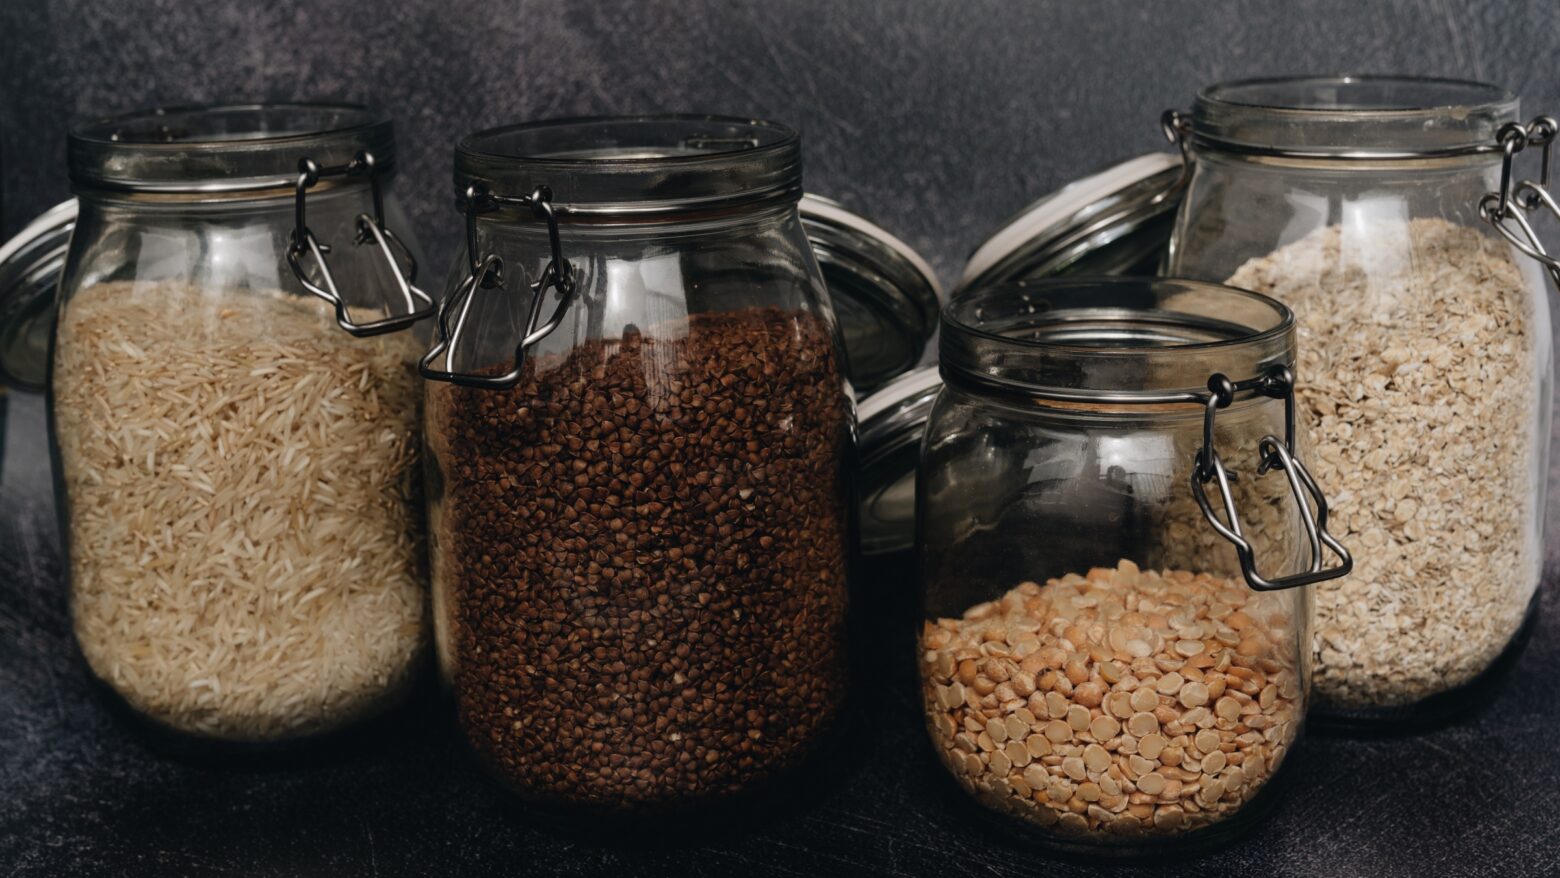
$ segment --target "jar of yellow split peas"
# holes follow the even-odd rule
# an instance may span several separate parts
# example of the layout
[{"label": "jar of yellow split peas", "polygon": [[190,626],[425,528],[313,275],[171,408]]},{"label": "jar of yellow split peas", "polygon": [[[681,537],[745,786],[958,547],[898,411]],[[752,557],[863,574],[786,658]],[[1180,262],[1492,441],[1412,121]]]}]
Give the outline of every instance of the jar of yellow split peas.
[{"label": "jar of yellow split peas", "polygon": [[1309,585],[1346,574],[1352,559],[1326,531],[1326,499],[1300,459],[1294,424],[1294,316],[1267,297],[1213,284],[1167,279],[1054,279],[980,290],[956,297],[942,314],[941,369],[945,384],[928,419],[917,482],[917,539],[924,600],[919,663],[927,727],[942,764],[977,802],[1048,844],[1067,849],[1129,854],[1208,844],[1238,833],[1260,815],[1301,732],[1308,687]]}]

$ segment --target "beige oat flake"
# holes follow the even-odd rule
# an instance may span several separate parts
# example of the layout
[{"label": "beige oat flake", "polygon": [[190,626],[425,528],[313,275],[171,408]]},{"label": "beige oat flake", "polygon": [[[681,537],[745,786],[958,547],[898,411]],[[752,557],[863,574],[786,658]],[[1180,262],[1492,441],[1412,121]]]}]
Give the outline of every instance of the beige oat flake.
[{"label": "beige oat flake", "polygon": [[1352,575],[1316,586],[1314,687],[1318,701],[1346,708],[1405,705],[1468,682],[1497,658],[1520,626],[1541,574],[1540,454],[1545,437],[1537,436],[1535,316],[1527,284],[1507,244],[1479,231],[1438,219],[1324,228],[1242,266],[1226,283],[1275,296],[1296,311],[1299,331],[1298,399],[1313,443],[1308,465],[1331,499],[1331,530],[1355,555]]}]

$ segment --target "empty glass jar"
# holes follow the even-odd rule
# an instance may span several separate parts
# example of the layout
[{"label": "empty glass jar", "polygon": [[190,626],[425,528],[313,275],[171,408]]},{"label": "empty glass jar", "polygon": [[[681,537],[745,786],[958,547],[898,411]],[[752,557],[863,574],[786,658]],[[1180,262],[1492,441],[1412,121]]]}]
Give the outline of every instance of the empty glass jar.
[{"label": "empty glass jar", "polygon": [[1296,311],[1301,339],[1300,427],[1316,438],[1315,474],[1336,493],[1335,531],[1363,554],[1351,580],[1318,587],[1315,657],[1316,716],[1329,722],[1422,728],[1489,690],[1484,672],[1513,660],[1540,581],[1551,407],[1551,342],[1545,274],[1492,229],[1491,219],[1520,231],[1524,211],[1506,189],[1518,151],[1553,140],[1553,119],[1520,125],[1517,99],[1502,88],[1474,82],[1390,77],[1319,77],[1226,83],[1203,89],[1188,117],[1172,116],[1169,127],[1184,147],[1190,177],[1171,242],[1168,272],[1264,292]]},{"label": "empty glass jar", "polygon": [[457,263],[435,346],[424,359],[436,618],[440,654],[467,738],[495,776],[527,799],[611,812],[664,811],[747,793],[800,763],[834,722],[845,692],[844,636],[852,408],[831,305],[798,215],[801,179],[799,138],[783,125],[715,117],[682,116],[542,122],[472,134],[456,150],[456,183],[466,220],[466,255]]},{"label": "empty glass jar", "polygon": [[201,738],[270,744],[328,731],[381,710],[406,688],[425,643],[416,350],[405,327],[431,311],[431,301],[411,284],[414,267],[406,223],[383,184],[394,168],[395,146],[389,119],[356,106],[261,105],[152,111],[86,123],[69,135],[69,165],[80,211],[59,287],[49,391],[62,529],[68,547],[72,617],[77,640],[92,672],[138,714],[165,728]]},{"label": "empty glass jar", "polygon": [[919,663],[928,729],[937,753],[958,783],[984,806],[1026,824],[1053,846],[1117,853],[1213,841],[1235,833],[1259,814],[1304,722],[1309,672],[1309,589],[1297,587],[1343,575],[1352,562],[1326,531],[1326,501],[1298,459],[1289,414],[1294,384],[1295,326],[1287,308],[1260,295],[1199,282],[1121,278],[1036,281],[957,294],[942,316],[941,368],[945,384],[929,415],[919,469],[917,538],[924,598]]}]

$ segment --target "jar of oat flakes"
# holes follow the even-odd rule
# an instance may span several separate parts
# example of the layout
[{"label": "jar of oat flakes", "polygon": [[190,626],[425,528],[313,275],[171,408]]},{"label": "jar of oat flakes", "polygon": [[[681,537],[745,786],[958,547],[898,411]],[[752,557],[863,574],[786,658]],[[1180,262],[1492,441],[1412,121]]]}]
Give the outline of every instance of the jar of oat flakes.
[{"label": "jar of oat flakes", "polygon": [[86,122],[69,134],[69,169],[79,208],[60,280],[48,387],[75,636],[91,672],[135,714],[191,740],[273,745],[327,732],[382,711],[408,689],[427,645],[420,493],[418,351],[406,329],[432,312],[432,300],[415,286],[415,242],[388,186],[397,159],[391,121],[355,105],[281,104],[155,110]]},{"label": "jar of oat flakes", "polygon": [[1295,335],[1291,311],[1266,297],[1213,284],[1167,279],[1113,278],[1034,281],[958,294],[943,313],[941,351],[943,386],[928,419],[917,482],[918,537],[924,601],[919,663],[927,725],[935,750],[959,785],[985,807],[1027,825],[1056,847],[1120,853],[1211,843],[1239,832],[1273,799],[1276,779],[1301,731],[1308,685],[1309,588],[1347,572],[1350,556],[1327,532],[1327,501],[1299,458],[1293,422]]},{"label": "jar of oat flakes", "polygon": [[1471,704],[1495,670],[1511,664],[1529,629],[1541,567],[1551,400],[1551,347],[1545,274],[1506,239],[1535,251],[1525,214],[1537,205],[1538,186],[1518,183],[1514,163],[1547,151],[1556,129],[1550,118],[1521,124],[1517,99],[1502,88],[1474,82],[1367,76],[1243,81],[1204,88],[1189,115],[1167,114],[1167,129],[1183,148],[1189,180],[1172,238],[1168,271],[1267,293],[1296,311],[1300,341],[1299,430],[1315,437],[1314,474],[1335,493],[1334,533],[1362,552],[1351,579],[1318,586],[1314,638],[1316,718],[1331,724],[1419,728]]},{"label": "jar of oat flakes", "polygon": [[773,123],[715,117],[677,116],[540,122],[482,132],[463,139],[456,152],[456,188],[465,219],[466,249],[441,312],[435,345],[424,358],[436,628],[440,656],[467,739],[495,776],[526,799],[610,814],[664,812],[749,794],[783,776],[813,752],[838,715],[846,687],[844,637],[853,408],[829,297],[798,214],[802,164],[797,134]]}]

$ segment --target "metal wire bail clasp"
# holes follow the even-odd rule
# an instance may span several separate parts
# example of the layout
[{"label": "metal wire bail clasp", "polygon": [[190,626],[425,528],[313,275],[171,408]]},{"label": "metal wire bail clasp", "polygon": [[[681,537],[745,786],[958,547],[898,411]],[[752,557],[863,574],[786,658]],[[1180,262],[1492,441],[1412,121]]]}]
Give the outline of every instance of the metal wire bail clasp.
[{"label": "metal wire bail clasp", "polygon": [[[1328,505],[1323,492],[1302,462],[1295,455],[1296,418],[1292,371],[1282,365],[1257,378],[1236,384],[1222,374],[1213,374],[1208,383],[1210,393],[1205,401],[1203,443],[1197,452],[1190,485],[1203,514],[1216,531],[1235,546],[1244,578],[1253,589],[1267,591],[1303,586],[1344,576],[1352,570],[1352,556],[1327,530]],[[1299,508],[1308,542],[1310,561],[1307,571],[1268,579],[1258,571],[1253,547],[1243,533],[1240,517],[1230,487],[1231,478],[1214,446],[1214,430],[1217,411],[1230,405],[1239,391],[1253,391],[1285,402],[1285,438],[1281,441],[1269,433],[1259,444],[1260,463],[1257,472],[1259,476],[1275,468],[1283,471]],[[1211,481],[1217,481],[1225,517],[1222,521],[1209,502],[1205,487]],[[1339,559],[1333,567],[1324,567],[1323,545]]]},{"label": "metal wire bail clasp", "polygon": [[1191,150],[1192,123],[1190,118],[1181,110],[1169,109],[1162,113],[1160,121],[1161,131],[1167,141],[1179,150],[1181,161],[1181,169],[1176,181],[1164,191],[1155,195],[1154,202],[1158,203],[1173,197],[1179,197],[1181,192],[1189,185],[1193,171],[1193,161]]},{"label": "metal wire bail clasp", "polygon": [[[1544,266],[1560,286],[1560,261],[1548,254],[1525,214],[1544,207],[1560,218],[1560,206],[1549,191],[1552,150],[1560,125],[1553,117],[1539,116],[1524,126],[1514,122],[1503,125],[1497,135],[1497,145],[1503,155],[1499,191],[1487,193],[1478,204],[1479,216],[1493,227],[1512,245]],[[1514,181],[1515,156],[1527,146],[1542,147],[1539,182],[1529,180]]]},{"label": "metal wire bail clasp", "polygon": [[[431,297],[415,286],[417,266],[413,253],[385,226],[383,201],[379,173],[371,153],[362,150],[346,165],[323,167],[308,157],[299,160],[299,173],[295,188],[295,223],[287,253],[288,262],[296,278],[306,290],[334,306],[337,324],[356,337],[374,336],[404,329],[434,313],[435,305]],[[347,301],[341,294],[327,261],[331,246],[319,242],[306,223],[306,192],[323,178],[333,176],[358,177],[366,175],[370,182],[374,214],[360,213],[356,218],[355,245],[374,243],[397,285],[406,313],[367,323],[357,323],[352,318]],[[312,257],[323,285],[314,282],[305,268],[304,257]],[[397,251],[406,263],[404,271],[397,257]]]},{"label": "metal wire bail clasp", "polygon": [[[467,253],[470,259],[470,274],[440,306],[434,344],[419,362],[419,371],[426,379],[485,389],[510,389],[520,382],[527,350],[559,327],[576,294],[573,266],[563,257],[557,218],[550,189],[540,185],[528,196],[505,196],[492,193],[480,184],[471,184],[465,191]],[[529,287],[532,297],[523,335],[516,343],[510,370],[500,375],[457,372],[453,368],[476,291],[505,287],[505,262],[496,254],[479,255],[477,236],[477,217],[482,213],[508,206],[529,208],[533,215],[546,223],[549,245],[549,260],[539,277]],[[557,293],[558,304],[544,325],[537,325],[549,287]],[[443,368],[435,367],[442,360]]]}]

